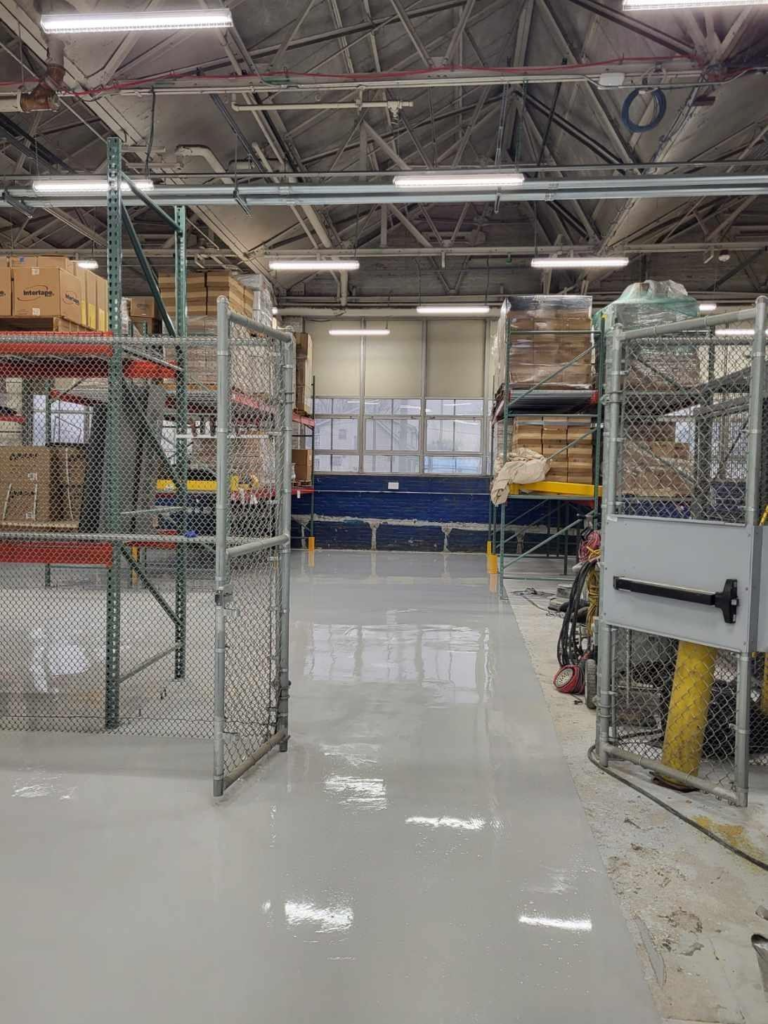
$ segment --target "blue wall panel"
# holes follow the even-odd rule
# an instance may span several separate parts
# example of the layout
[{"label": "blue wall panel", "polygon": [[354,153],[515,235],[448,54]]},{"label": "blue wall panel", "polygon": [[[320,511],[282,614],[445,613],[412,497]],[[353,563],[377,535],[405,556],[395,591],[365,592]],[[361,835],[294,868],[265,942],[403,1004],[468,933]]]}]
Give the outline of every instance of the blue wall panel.
[{"label": "blue wall panel", "polygon": [[[317,547],[367,548],[374,547],[384,550],[446,550],[485,551],[489,484],[488,477],[430,477],[347,475],[328,474],[315,476],[315,534]],[[302,520],[310,515],[310,495],[293,500],[294,525],[293,534],[294,547],[301,543]],[[390,483],[398,483],[398,489],[390,489]]]}]

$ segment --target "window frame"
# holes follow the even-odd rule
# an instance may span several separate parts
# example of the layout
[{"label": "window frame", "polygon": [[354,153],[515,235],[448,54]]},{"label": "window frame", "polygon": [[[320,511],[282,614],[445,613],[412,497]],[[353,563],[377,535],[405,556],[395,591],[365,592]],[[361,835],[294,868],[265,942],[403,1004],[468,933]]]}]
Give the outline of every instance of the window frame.
[{"label": "window frame", "polygon": [[[426,394],[427,327],[428,321],[426,317],[422,323],[421,347],[422,351],[421,394],[411,398],[419,403],[419,413],[403,412],[368,411],[369,403],[388,403],[391,410],[395,401],[407,402],[412,399],[390,396],[366,396],[365,391],[365,369],[366,339],[362,335],[360,339],[360,380],[358,397],[316,396],[316,406],[331,402],[331,412],[316,412],[316,419],[356,418],[358,422],[358,443],[356,449],[319,448],[315,437],[315,456],[329,456],[358,455],[358,470],[314,469],[319,473],[377,476],[448,476],[463,477],[487,475],[490,458],[488,447],[490,432],[489,418],[491,407],[489,373],[490,359],[489,350],[492,327],[491,320],[485,319],[485,340],[483,370],[484,392],[482,397],[431,398]],[[470,420],[479,422],[479,451],[473,452],[452,450],[435,452],[427,450],[428,422],[433,419],[454,421],[454,446],[455,444],[455,421]],[[397,420],[419,420],[418,450],[374,450],[367,447],[367,420]],[[427,460],[442,457],[448,459],[476,459],[480,469],[471,473],[436,473],[426,469]],[[388,458],[391,466],[394,458],[417,458],[417,470],[410,472],[366,469],[366,459]],[[480,413],[456,413],[435,414],[427,412],[428,402],[480,402]],[[333,402],[347,403],[358,402],[358,413],[333,411]],[[366,326],[366,319],[361,319],[362,326]]]}]

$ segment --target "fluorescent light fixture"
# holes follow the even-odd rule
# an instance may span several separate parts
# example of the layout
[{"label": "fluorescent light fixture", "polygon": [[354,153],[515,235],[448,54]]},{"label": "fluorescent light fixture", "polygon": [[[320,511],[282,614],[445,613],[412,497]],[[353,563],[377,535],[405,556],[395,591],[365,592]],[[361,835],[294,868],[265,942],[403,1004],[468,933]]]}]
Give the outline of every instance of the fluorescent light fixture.
[{"label": "fluorescent light fixture", "polygon": [[43,14],[40,19],[41,28],[48,34],[154,31],[169,31],[197,29],[224,29],[232,27],[232,16],[229,10],[223,8],[214,10],[186,10],[150,11],[110,14],[98,12],[84,13]]},{"label": "fluorescent light fixture", "polygon": [[328,334],[332,336],[390,336],[390,329],[362,328],[341,328],[339,329],[329,329]]},{"label": "fluorescent light fixture", "polygon": [[[715,335],[719,337],[753,337],[755,332],[753,328],[742,327],[732,328],[716,328]],[[768,330],[766,330],[766,335],[768,335]]]},{"label": "fluorescent light fixture", "polygon": [[764,4],[767,0],[623,0],[623,11],[668,10],[680,9],[746,6],[756,6]]},{"label": "fluorescent light fixture", "polygon": [[717,308],[717,304],[710,302],[701,302],[698,306],[698,311],[703,313],[708,312],[714,312]]},{"label": "fluorescent light fixture", "polygon": [[82,269],[90,270],[94,270],[98,269],[99,264],[96,260],[92,259],[77,260],[77,266]]},{"label": "fluorescent light fixture", "polygon": [[598,268],[618,268],[627,267],[630,258],[622,256],[620,257],[534,257],[531,262],[531,267],[539,269]]},{"label": "fluorescent light fixture", "polygon": [[[65,194],[78,195],[89,195],[106,194],[108,190],[107,178],[81,177],[72,176],[65,178],[46,177],[33,180],[32,188],[35,193],[46,195],[61,195]],[[132,183],[141,191],[151,191],[154,187],[154,183],[150,180],[137,179]],[[125,193],[130,191],[127,182],[121,182],[121,191]]]},{"label": "fluorescent light fixture", "polygon": [[343,271],[358,270],[360,265],[359,260],[347,259],[330,259],[326,260],[302,259],[291,260],[287,259],[275,259],[269,261],[269,268],[278,271],[289,271],[294,270],[303,271],[312,270]]},{"label": "fluorescent light fixture", "polygon": [[524,183],[525,179],[521,173],[501,170],[477,172],[450,172],[446,173],[420,172],[398,174],[393,177],[394,188],[406,190],[460,190],[476,188],[481,189],[498,190],[519,187]]},{"label": "fluorescent light fixture", "polygon": [[487,315],[490,311],[489,305],[420,305],[415,308],[417,313],[423,315],[448,315],[452,316],[473,315]]}]

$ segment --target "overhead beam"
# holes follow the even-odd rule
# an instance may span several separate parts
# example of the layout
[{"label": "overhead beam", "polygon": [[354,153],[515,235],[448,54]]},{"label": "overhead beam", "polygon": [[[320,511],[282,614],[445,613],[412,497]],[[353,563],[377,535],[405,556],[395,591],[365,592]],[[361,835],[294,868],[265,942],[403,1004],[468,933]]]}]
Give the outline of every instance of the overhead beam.
[{"label": "overhead beam", "polygon": [[458,49],[460,41],[465,32],[466,28],[475,6],[476,0],[466,0],[465,4],[462,10],[457,24],[446,51],[445,60],[445,64],[451,64],[454,56]]},{"label": "overhead beam", "polygon": [[610,21],[635,34],[657,44],[678,54],[687,55],[691,52],[690,43],[654,27],[645,21],[640,21],[614,8],[609,7],[597,0],[569,0],[574,4],[605,20]]},{"label": "overhead beam", "polygon": [[419,56],[421,57],[425,67],[430,67],[432,63],[430,56],[414,27],[408,13],[400,0],[390,0],[405,31]]}]

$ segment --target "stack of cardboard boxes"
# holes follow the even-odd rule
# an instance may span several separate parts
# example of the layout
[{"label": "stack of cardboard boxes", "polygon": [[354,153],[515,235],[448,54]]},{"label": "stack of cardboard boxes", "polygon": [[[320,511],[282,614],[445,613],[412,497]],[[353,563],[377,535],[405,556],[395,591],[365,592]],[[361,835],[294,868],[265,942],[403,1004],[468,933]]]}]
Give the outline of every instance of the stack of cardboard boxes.
[{"label": "stack of cardboard boxes", "polygon": [[[591,300],[590,296],[531,295],[510,297],[503,304],[494,342],[494,388],[496,392],[505,384],[507,355],[509,362],[509,389],[528,388],[537,384],[548,390],[589,388],[593,381],[591,317]],[[509,349],[507,354],[507,336],[509,336]],[[572,365],[562,368],[573,361]]]},{"label": "stack of cardboard boxes", "polygon": [[511,420],[511,434],[508,451],[516,447],[527,448],[543,455],[551,460],[547,479],[562,482],[589,484],[593,482],[593,440],[590,431],[592,423],[591,417],[563,414],[559,415],[518,415]]},{"label": "stack of cardboard boxes", "polygon": [[62,318],[74,327],[100,331],[107,331],[107,281],[90,271],[78,267],[76,262],[65,257],[51,256],[0,257],[0,317],[10,320]]},{"label": "stack of cardboard boxes", "polygon": [[300,412],[310,414],[312,401],[312,379],[313,375],[312,336],[306,333],[295,333],[296,355],[294,409]]},{"label": "stack of cardboard boxes", "polygon": [[694,469],[690,444],[676,440],[677,423],[671,420],[639,421],[627,423],[622,449],[620,490],[625,494],[649,498],[681,499],[689,497],[692,492]]},{"label": "stack of cardboard boxes", "polygon": [[55,445],[50,447],[34,446],[0,446],[0,524],[5,525],[32,525],[62,522],[77,523],[82,505],[86,466],[86,446]]},{"label": "stack of cardboard boxes", "polygon": [[[253,315],[253,293],[228,272],[219,270],[187,275],[187,315],[190,320],[216,317],[218,297],[223,295],[228,299],[232,311],[248,317]],[[159,278],[161,297],[171,318],[176,317],[175,274],[161,274]]]},{"label": "stack of cardboard boxes", "polygon": [[[313,373],[312,348],[312,336],[306,333],[295,333],[296,355],[294,409],[298,412],[311,415],[312,407],[312,377]],[[311,482],[313,469],[312,462],[312,453],[309,447],[293,448],[292,456],[294,481],[298,484]],[[307,445],[310,439],[303,436],[301,444]]]},{"label": "stack of cardboard boxes", "polygon": [[142,297],[130,297],[126,300],[128,307],[128,314],[134,334],[152,336],[162,334],[162,326],[155,300],[151,297],[140,296]]}]

